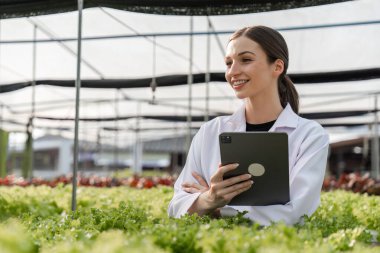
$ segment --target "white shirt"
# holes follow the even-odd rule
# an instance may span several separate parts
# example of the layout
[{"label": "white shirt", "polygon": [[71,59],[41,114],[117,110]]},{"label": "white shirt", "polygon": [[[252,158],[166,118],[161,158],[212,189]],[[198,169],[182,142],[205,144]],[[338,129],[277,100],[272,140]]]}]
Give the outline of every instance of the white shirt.
[{"label": "white shirt", "polygon": [[[240,211],[248,211],[246,217],[262,225],[269,225],[273,222],[283,221],[287,224],[294,224],[300,221],[301,217],[305,214],[309,216],[316,210],[320,202],[320,194],[325,172],[329,145],[328,134],[317,122],[302,118],[295,114],[288,103],[281,113],[269,132],[284,132],[288,134],[289,154],[289,168],[290,202],[284,205],[254,206],[226,206],[221,209],[222,216],[233,215]],[[219,148],[218,135],[224,132],[242,132],[246,130],[245,107],[244,105],[231,116],[224,116],[218,117],[204,124],[199,130],[193,139],[188,155],[186,163],[174,186],[174,195],[169,205],[168,212],[169,216],[178,218],[186,213],[200,193],[191,194],[182,190],[181,183],[190,182],[198,183],[191,174],[191,170],[197,172],[210,184],[210,178],[216,171],[221,161]]]}]

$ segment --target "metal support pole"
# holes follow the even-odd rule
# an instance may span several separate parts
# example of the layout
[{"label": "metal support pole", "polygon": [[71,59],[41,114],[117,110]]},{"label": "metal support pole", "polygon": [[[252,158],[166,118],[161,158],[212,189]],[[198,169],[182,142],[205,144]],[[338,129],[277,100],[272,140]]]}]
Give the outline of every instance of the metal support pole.
[{"label": "metal support pole", "polygon": [[115,131],[114,148],[114,163],[116,167],[114,168],[117,168],[118,162],[118,142],[119,137],[118,124],[119,110],[118,106],[119,107],[118,101],[119,103],[119,98],[118,93],[119,95],[119,89],[116,89],[115,98],[115,117],[116,115],[115,124]]},{"label": "metal support pole", "polygon": [[[101,158],[102,156],[102,146],[101,141],[102,143],[101,136],[101,132],[102,128],[100,127],[98,127],[97,132],[97,146],[96,151],[97,149],[98,157]],[[104,166],[105,168],[107,167],[105,166]]]},{"label": "metal support pole", "polygon": [[[206,123],[209,119],[209,91],[210,73],[210,34],[207,35],[207,40],[206,65],[205,83],[206,85],[206,101],[205,108],[206,108],[205,112],[205,116],[204,120]],[[208,32],[211,32],[211,24],[208,18]]]},{"label": "metal support pole", "polygon": [[82,18],[83,0],[78,0],[78,28],[77,51],[77,65],[76,88],[76,99],[75,122],[75,126],[74,149],[74,164],[73,168],[72,189],[72,211],[76,211],[76,199],[77,181],[78,159],[78,140],[79,118],[79,106],[80,96],[81,78],[80,80],[81,74],[81,57],[82,23]]},{"label": "metal support pole", "polygon": [[[2,127],[3,115],[3,105],[0,101],[0,131],[2,131]],[[0,179],[2,176],[6,176],[1,174],[3,174],[2,171],[3,169],[1,167],[2,165],[0,164]],[[0,146],[3,141],[2,138],[3,138],[3,134],[0,134]],[[9,173],[8,172],[6,167],[5,170],[5,174]]]},{"label": "metal support pole", "polygon": [[377,108],[378,110],[377,99],[377,95],[376,93],[374,97],[375,107],[374,119],[373,132],[372,151],[372,174],[373,178],[379,179],[380,175],[379,168],[379,144],[378,125],[378,115]]},{"label": "metal support pole", "polygon": [[[213,25],[209,16],[207,16],[208,24],[209,22],[210,29],[213,33],[215,36],[215,38],[221,53],[223,58],[224,58],[225,54],[225,49],[218,35],[219,34],[215,29]],[[231,34],[234,32],[230,33]]]},{"label": "metal support pole", "polygon": [[[0,108],[1,106],[0,111],[0,129],[2,128],[3,116],[3,105],[0,101]],[[1,58],[2,60],[1,55],[1,43],[0,46],[0,84],[1,82]],[[1,33],[2,33],[1,31],[1,27],[2,23],[1,22],[1,18],[0,20],[0,43],[1,41],[1,36],[2,38]]]},{"label": "metal support pole", "polygon": [[189,71],[187,80],[188,84],[188,106],[187,125],[188,129],[186,139],[186,153],[187,155],[191,144],[191,124],[192,118],[191,114],[192,108],[192,88],[193,78],[192,73],[193,53],[193,34],[192,36],[193,30],[193,16],[191,16],[190,19],[190,31],[189,52]]},{"label": "metal support pole", "polygon": [[3,122],[2,124],[3,120],[3,105],[0,101],[0,129],[2,129],[2,126]]},{"label": "metal support pole", "polygon": [[[0,82],[1,80],[1,43],[0,44]],[[1,22],[1,18],[0,21],[0,42],[1,42],[1,38],[2,36],[1,37],[2,32],[1,27],[2,23]]]},{"label": "metal support pole", "polygon": [[135,134],[135,143],[133,153],[133,170],[134,174],[139,175],[143,174],[142,173],[142,169],[143,149],[143,145],[140,139],[140,122],[141,108],[141,104],[142,103],[138,102],[137,107],[136,127]]},{"label": "metal support pole", "polygon": [[32,139],[31,137],[32,148],[30,156],[31,154],[31,168],[30,166],[31,171],[29,173],[28,172],[30,180],[33,176],[34,164],[34,151],[33,134],[34,128],[35,108],[35,99],[36,73],[36,69],[37,43],[36,44],[37,36],[37,27],[35,24],[33,27],[33,37],[34,41],[33,46],[33,54],[32,75],[32,103],[31,120],[31,124],[30,126]]},{"label": "metal support pole", "polygon": [[152,80],[150,86],[152,90],[152,99],[151,104],[155,104],[156,102],[155,92],[157,87],[156,76],[156,39],[157,38],[153,37],[153,51],[152,68]]}]

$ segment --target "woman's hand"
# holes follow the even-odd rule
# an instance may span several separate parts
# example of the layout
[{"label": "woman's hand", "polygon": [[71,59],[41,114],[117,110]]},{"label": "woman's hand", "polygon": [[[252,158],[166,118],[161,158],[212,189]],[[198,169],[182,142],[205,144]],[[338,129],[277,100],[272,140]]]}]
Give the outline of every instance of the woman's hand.
[{"label": "woman's hand", "polygon": [[207,183],[198,173],[194,172],[192,172],[192,176],[198,181],[198,185],[197,183],[188,183],[186,182],[182,184],[182,189],[187,192],[190,193],[204,192],[208,190],[209,188],[208,184]]},{"label": "woman's hand", "polygon": [[239,164],[229,164],[224,166],[220,166],[215,174],[211,178],[210,185],[208,189],[203,191],[201,190],[196,192],[202,192],[198,198],[189,209],[188,212],[191,214],[196,212],[201,215],[214,212],[216,209],[224,206],[230,202],[232,198],[245,191],[251,188],[253,181],[249,180],[252,176],[249,174],[245,174],[237,176],[224,180],[223,181],[223,177],[226,172],[231,171],[237,168]]}]

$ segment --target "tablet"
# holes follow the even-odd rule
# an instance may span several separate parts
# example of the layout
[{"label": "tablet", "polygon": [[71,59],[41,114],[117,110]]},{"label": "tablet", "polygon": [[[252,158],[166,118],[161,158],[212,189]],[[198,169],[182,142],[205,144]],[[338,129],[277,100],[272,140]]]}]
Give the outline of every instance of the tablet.
[{"label": "tablet", "polygon": [[222,165],[236,163],[240,164],[238,168],[225,174],[224,179],[239,175],[248,173],[252,175],[252,179],[254,183],[250,189],[238,195],[232,199],[229,205],[260,206],[282,204],[288,203],[290,199],[289,194],[289,178],[288,145],[288,136],[286,133],[272,132],[227,132],[219,135],[219,140],[221,159]]}]

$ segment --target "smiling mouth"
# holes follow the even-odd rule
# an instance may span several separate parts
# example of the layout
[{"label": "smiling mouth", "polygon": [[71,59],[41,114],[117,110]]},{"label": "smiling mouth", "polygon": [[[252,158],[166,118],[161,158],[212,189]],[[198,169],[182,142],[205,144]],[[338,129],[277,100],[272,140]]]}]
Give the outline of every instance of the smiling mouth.
[{"label": "smiling mouth", "polygon": [[241,87],[249,81],[250,80],[240,80],[232,82],[232,86],[235,90],[236,89]]}]

